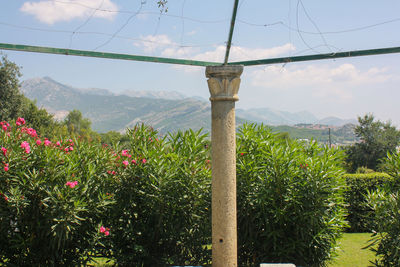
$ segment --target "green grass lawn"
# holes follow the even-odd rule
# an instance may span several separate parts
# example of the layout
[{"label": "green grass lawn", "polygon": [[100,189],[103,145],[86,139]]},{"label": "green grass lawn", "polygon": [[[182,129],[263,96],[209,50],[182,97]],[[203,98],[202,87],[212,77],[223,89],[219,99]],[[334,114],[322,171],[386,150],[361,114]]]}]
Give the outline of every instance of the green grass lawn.
[{"label": "green grass lawn", "polygon": [[370,261],[374,260],[375,256],[373,252],[368,249],[361,249],[366,246],[371,237],[371,233],[346,233],[339,241],[340,244],[339,255],[335,261],[328,265],[328,267],[364,267],[371,266]]},{"label": "green grass lawn", "polygon": [[[336,260],[328,265],[328,267],[364,267],[371,266],[370,261],[374,260],[375,257],[373,252],[368,249],[361,249],[366,246],[371,237],[371,233],[345,233],[339,241],[340,244],[339,255]],[[112,266],[114,262],[106,263],[107,259],[106,258],[97,259],[97,262],[92,262],[89,266],[104,267]]]}]

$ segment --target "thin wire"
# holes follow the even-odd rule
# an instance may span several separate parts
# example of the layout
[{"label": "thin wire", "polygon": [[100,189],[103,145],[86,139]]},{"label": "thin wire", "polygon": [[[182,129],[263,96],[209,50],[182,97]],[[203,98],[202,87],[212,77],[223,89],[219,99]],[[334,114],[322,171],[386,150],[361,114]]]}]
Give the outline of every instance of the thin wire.
[{"label": "thin wire", "polygon": [[[330,34],[337,34],[346,33],[364,30],[382,25],[396,22],[400,21],[400,18],[397,18],[393,19],[377,23],[359,27],[347,29],[336,31],[330,31],[320,32],[325,35]],[[277,25],[281,25],[287,28],[292,31],[296,31],[297,32],[298,30],[288,25],[282,21],[278,21],[273,23],[266,23],[264,24],[254,23],[239,19],[236,20],[239,22],[250,26],[263,27],[267,27]],[[304,34],[317,35],[321,34],[318,32],[313,32],[301,30],[299,30],[299,31]]]},{"label": "thin wire", "polygon": [[[178,44],[170,43],[166,43],[149,40],[146,39],[129,37],[129,36],[116,35],[115,38],[137,41],[166,45],[178,47],[186,47],[190,48],[199,47],[210,47],[223,44],[226,43],[222,41],[218,43],[201,44],[197,45],[184,45],[182,46]],[[3,22],[0,22],[0,25],[4,25],[4,26],[22,29],[34,31],[46,32],[59,33],[71,34],[74,32],[69,30],[68,30],[46,29],[20,25],[11,24]],[[74,33],[76,34],[89,35],[96,35],[109,36],[109,37],[113,36],[113,34],[100,32],[80,32],[78,31]]]},{"label": "thin wire", "polygon": [[316,23],[312,20],[304,6],[303,2],[301,1],[303,0],[298,0],[300,3],[302,7],[304,12],[309,20],[314,26],[317,30],[319,34],[321,37],[321,38],[326,46],[327,47],[328,47],[331,52],[333,52],[330,48],[324,36],[321,32],[319,28]]},{"label": "thin wire", "polygon": [[101,7],[104,3],[104,0],[102,0],[102,1],[98,8],[93,10],[93,11],[90,16],[86,19],[86,21],[79,26],[74,30],[70,36],[70,42],[68,47],[71,48],[73,39],[73,37],[77,31],[83,27],[92,19],[95,14]]},{"label": "thin wire", "polygon": [[139,8],[136,13],[132,14],[120,28],[115,32],[112,35],[107,41],[93,49],[93,51],[95,51],[100,48],[106,45],[112,41],[118,33],[124,29],[128,24],[132,18],[136,17],[140,12],[143,7],[143,6],[146,2],[142,0]]},{"label": "thin wire", "polygon": [[[135,11],[121,10],[117,10],[101,9],[103,8],[98,9],[78,2],[66,2],[58,0],[46,0],[48,1],[61,3],[66,4],[76,5],[84,7],[88,9],[95,10],[103,12],[118,13],[131,14],[135,14],[136,12]],[[195,18],[187,17],[183,17],[181,16],[168,13],[163,13],[163,16],[169,17],[178,18],[195,22],[207,24],[223,23],[224,22],[229,21],[229,19],[227,18],[216,20],[202,20]],[[144,12],[140,12],[140,14],[147,15],[145,14],[151,15],[155,15],[159,16],[160,14],[159,12],[145,11]]]},{"label": "thin wire", "polygon": [[165,14],[162,12],[160,12],[159,15],[157,22],[157,23],[153,36],[156,36],[158,32],[161,20],[161,17]]},{"label": "thin wire", "polygon": [[[289,0],[288,15],[287,13],[288,17],[289,27],[291,27],[291,9],[292,11],[291,4],[291,0]],[[292,44],[292,36],[291,32],[292,34],[291,30],[288,30],[289,36],[289,43]],[[290,48],[289,52],[289,56],[293,55],[292,54],[292,50]]]},{"label": "thin wire", "polygon": [[239,11],[241,7],[246,0],[242,0],[239,5],[238,10]]},{"label": "thin wire", "polygon": [[[182,25],[181,33],[180,44],[181,48],[183,46],[183,42],[185,30],[185,20],[183,19],[181,19]],[[181,17],[183,17],[184,13],[184,9],[186,2],[186,0],[184,0],[182,6],[181,13]],[[186,49],[182,49],[183,53],[186,57],[188,57],[188,53],[187,53]]]},{"label": "thin wire", "polygon": [[315,50],[306,42],[301,33],[299,29],[299,8],[300,0],[297,1],[296,14],[296,22],[297,32],[299,36],[302,41],[308,48],[317,53],[321,53],[319,51]]}]

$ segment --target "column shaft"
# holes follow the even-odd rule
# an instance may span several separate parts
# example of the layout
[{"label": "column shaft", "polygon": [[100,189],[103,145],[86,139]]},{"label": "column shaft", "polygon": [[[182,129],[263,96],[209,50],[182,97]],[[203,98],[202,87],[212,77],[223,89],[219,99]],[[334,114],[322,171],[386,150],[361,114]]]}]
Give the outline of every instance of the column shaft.
[{"label": "column shaft", "polygon": [[236,142],[235,113],[235,103],[238,99],[237,93],[240,85],[240,76],[243,70],[243,66],[224,66],[206,67],[206,75],[209,79],[208,84],[211,96],[212,128],[211,138],[212,148],[212,244],[212,263],[213,267],[237,267],[237,227],[236,204]]}]

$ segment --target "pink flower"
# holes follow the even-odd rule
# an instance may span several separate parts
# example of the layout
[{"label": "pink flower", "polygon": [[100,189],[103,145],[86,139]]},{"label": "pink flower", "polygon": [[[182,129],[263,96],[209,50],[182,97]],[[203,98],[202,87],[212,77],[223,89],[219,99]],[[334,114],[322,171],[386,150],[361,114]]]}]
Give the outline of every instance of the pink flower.
[{"label": "pink flower", "polygon": [[56,146],[61,146],[61,145],[60,141],[57,141],[56,144]]},{"label": "pink flower", "polygon": [[20,117],[19,117],[16,122],[17,127],[18,126],[26,124],[25,123],[25,119]]},{"label": "pink flower", "polygon": [[71,146],[70,148],[69,146],[69,150],[72,151],[75,149]]},{"label": "pink flower", "polygon": [[129,155],[128,150],[122,150],[121,155],[124,156],[128,156]]},{"label": "pink flower", "polygon": [[24,148],[29,147],[29,143],[26,141],[25,141],[21,143],[21,148]]},{"label": "pink flower", "polygon": [[8,127],[10,126],[8,122],[4,121],[2,121],[1,123],[0,121],[0,125],[1,125],[3,130],[6,131],[7,131]]},{"label": "pink flower", "polygon": [[40,146],[42,142],[39,138],[37,141],[36,139],[36,143],[39,147]]},{"label": "pink flower", "polygon": [[6,148],[2,147],[1,150],[3,152],[4,156],[6,156],[7,150]]},{"label": "pink flower", "polygon": [[146,159],[142,159],[142,163],[144,164],[148,161]]},{"label": "pink flower", "polygon": [[6,163],[4,166],[4,171],[6,171],[6,173],[9,169],[9,164]]},{"label": "pink flower", "polygon": [[51,145],[51,141],[50,141],[47,139],[45,139],[44,144],[46,146],[50,146]]},{"label": "pink flower", "polygon": [[68,183],[67,181],[65,185],[71,187],[69,188],[74,188],[78,183],[78,181],[72,181],[74,182],[68,181]]},{"label": "pink flower", "polygon": [[25,133],[33,137],[37,137],[37,133],[35,129],[31,128],[29,128],[23,127],[22,129],[21,127],[21,132]]},{"label": "pink flower", "polygon": [[26,153],[28,153],[26,154],[30,153],[30,146],[28,142],[26,141],[25,141],[21,143],[21,148],[24,148]]},{"label": "pink flower", "polygon": [[130,165],[129,164],[129,162],[125,160],[125,161],[122,162],[122,164],[124,164],[126,166]]},{"label": "pink flower", "polygon": [[136,164],[137,164],[137,161],[136,160],[132,160],[131,163]]},{"label": "pink flower", "polygon": [[107,228],[103,227],[105,226],[101,226],[99,230],[99,232],[105,234],[103,235],[108,236],[110,234],[109,230],[111,229]]},{"label": "pink flower", "polygon": [[63,149],[65,150],[63,151],[68,152],[69,150],[69,148],[67,147]]}]

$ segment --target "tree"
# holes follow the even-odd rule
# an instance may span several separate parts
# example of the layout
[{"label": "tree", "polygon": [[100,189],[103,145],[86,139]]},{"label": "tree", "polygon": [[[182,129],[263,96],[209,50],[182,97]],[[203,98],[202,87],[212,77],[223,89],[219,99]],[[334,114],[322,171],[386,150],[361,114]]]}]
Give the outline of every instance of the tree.
[{"label": "tree", "polygon": [[91,140],[95,139],[99,141],[100,141],[100,135],[92,130],[91,127],[91,123],[90,119],[86,118],[84,118],[81,112],[81,111],[73,109],[69,114],[68,114],[64,121],[64,125],[67,126],[69,134],[78,135],[83,138],[85,138]]},{"label": "tree", "polygon": [[91,126],[91,122],[88,118],[83,118],[82,113],[78,110],[72,110],[67,116],[64,121],[68,128],[69,132],[77,133],[81,133],[82,131],[89,130]]},{"label": "tree", "polygon": [[394,152],[400,141],[400,132],[389,122],[374,121],[374,116],[371,114],[367,114],[362,117],[358,117],[359,124],[355,129],[355,134],[361,141],[348,148],[346,152],[347,156],[346,160],[350,171],[353,172],[359,167],[365,167],[376,170],[382,159],[384,159],[388,152]]},{"label": "tree", "polygon": [[19,67],[14,63],[9,61],[6,56],[3,56],[0,61],[0,121],[15,119],[18,115],[22,104],[23,95],[19,91],[19,78],[21,75]]}]

